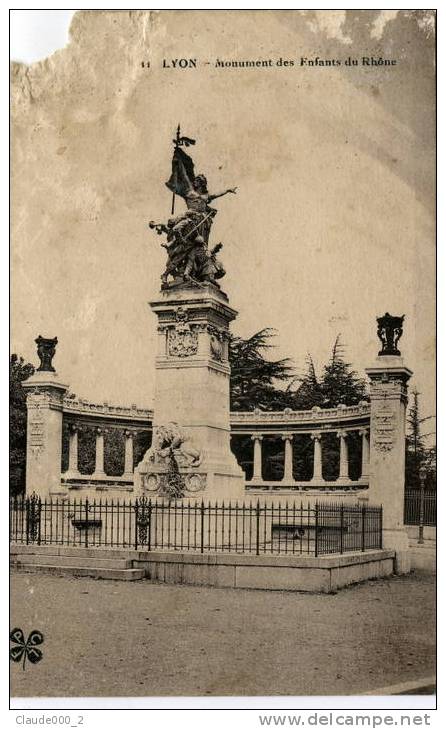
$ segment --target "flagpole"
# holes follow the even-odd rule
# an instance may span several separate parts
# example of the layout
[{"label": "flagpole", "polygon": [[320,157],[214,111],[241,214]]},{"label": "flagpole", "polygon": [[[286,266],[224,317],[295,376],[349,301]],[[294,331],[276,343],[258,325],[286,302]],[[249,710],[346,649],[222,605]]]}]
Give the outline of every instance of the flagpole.
[{"label": "flagpole", "polygon": [[[176,140],[174,140],[174,142],[175,148],[179,146],[180,134],[180,124],[178,124],[176,135]],[[172,200],[171,213],[172,217],[174,215],[175,205],[175,192],[173,192]]]}]

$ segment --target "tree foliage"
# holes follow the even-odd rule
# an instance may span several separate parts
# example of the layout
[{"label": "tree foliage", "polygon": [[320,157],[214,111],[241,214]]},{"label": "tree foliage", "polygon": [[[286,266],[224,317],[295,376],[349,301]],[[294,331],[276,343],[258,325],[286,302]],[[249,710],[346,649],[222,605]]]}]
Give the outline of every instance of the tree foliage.
[{"label": "tree foliage", "polygon": [[341,342],[340,335],[338,335],[333,346],[330,358],[324,367],[321,376],[318,378],[312,357],[309,353],[307,360],[307,372],[299,379],[300,383],[294,394],[294,409],[309,409],[315,406],[326,408],[333,408],[340,404],[349,406],[358,404],[361,400],[368,400],[366,381],[358,375],[351,365],[344,358],[344,347]]},{"label": "tree foliage", "polygon": [[231,368],[230,395],[230,406],[232,411],[250,411],[257,407],[263,410],[279,410],[290,406],[291,402],[288,392],[278,387],[276,383],[282,383],[290,381],[294,372],[291,360],[287,358],[276,360],[265,359],[264,353],[274,347],[270,340],[277,334],[272,328],[264,328],[247,339],[232,336],[229,348],[229,357]]},{"label": "tree foliage", "polygon": [[[296,410],[306,410],[316,406],[323,408],[333,408],[339,404],[354,405],[368,398],[365,380],[361,378],[344,358],[344,349],[338,334],[330,356],[319,377],[312,356],[308,353],[305,372],[300,376],[293,376],[294,368],[291,359],[267,360],[264,355],[275,346],[272,341],[274,330],[264,329],[247,339],[233,338],[230,349],[231,373],[231,410],[253,410],[256,406],[263,410],[281,410],[286,407]],[[284,463],[284,446],[277,438],[265,437],[262,444],[263,464],[262,470],[265,480],[279,480],[283,477]],[[293,449],[293,471],[297,480],[309,480],[313,471],[313,444],[310,438],[300,435],[299,446]],[[324,465],[324,479],[336,480],[339,470],[339,443],[335,434],[325,434],[323,443]],[[250,438],[232,438],[232,447],[248,478],[252,473],[253,445]],[[349,460],[352,479],[358,478],[361,470],[361,445],[359,437],[349,436]]]},{"label": "tree foliage", "polygon": [[16,354],[12,354],[10,358],[9,387],[10,408],[9,412],[10,426],[10,494],[15,495],[21,493],[25,490],[26,474],[26,425],[27,421],[26,394],[21,383],[29,378],[34,372],[34,366]]},{"label": "tree foliage", "polygon": [[406,456],[405,484],[407,489],[418,489],[420,485],[420,467],[425,468],[427,473],[426,482],[426,488],[436,489],[436,446],[428,443],[434,434],[431,426],[435,416],[431,415],[422,417],[420,399],[420,394],[416,389],[410,394],[412,395],[407,417]]}]

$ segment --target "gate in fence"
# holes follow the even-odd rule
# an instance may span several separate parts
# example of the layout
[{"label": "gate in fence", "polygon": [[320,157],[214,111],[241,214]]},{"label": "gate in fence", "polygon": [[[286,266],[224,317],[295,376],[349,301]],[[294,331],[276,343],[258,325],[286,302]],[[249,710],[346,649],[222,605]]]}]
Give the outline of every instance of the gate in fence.
[{"label": "gate in fence", "polygon": [[404,511],[404,523],[407,525],[418,526],[422,525],[427,526],[436,526],[436,491],[426,491],[424,488],[419,490],[406,490],[405,494]]}]

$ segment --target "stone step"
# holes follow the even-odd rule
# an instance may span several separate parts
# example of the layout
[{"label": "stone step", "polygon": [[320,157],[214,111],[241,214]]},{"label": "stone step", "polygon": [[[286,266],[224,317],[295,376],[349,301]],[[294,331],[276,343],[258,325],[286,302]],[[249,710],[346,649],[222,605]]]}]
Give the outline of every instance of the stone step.
[{"label": "stone step", "polygon": [[70,557],[109,559],[117,558],[130,559],[136,554],[134,549],[130,548],[126,549],[118,548],[91,547],[87,548],[81,546],[69,547],[56,545],[18,544],[10,544],[10,555],[28,555],[32,554],[44,556],[45,555],[54,555]]},{"label": "stone step", "polygon": [[36,554],[11,554],[11,563],[16,564],[42,564],[42,562],[48,565],[65,566],[90,567],[92,566],[109,569],[127,569],[132,567],[132,560],[120,557],[113,558],[96,555],[91,557],[80,555],[74,555]]},{"label": "stone step", "polygon": [[11,565],[13,570],[24,572],[41,573],[61,576],[84,577],[90,577],[98,579],[104,579],[134,581],[146,578],[146,573],[144,569],[134,569],[130,568],[124,569],[108,568],[92,565],[89,567],[84,567],[75,565],[69,566],[42,563],[38,564],[23,562],[16,562]]}]

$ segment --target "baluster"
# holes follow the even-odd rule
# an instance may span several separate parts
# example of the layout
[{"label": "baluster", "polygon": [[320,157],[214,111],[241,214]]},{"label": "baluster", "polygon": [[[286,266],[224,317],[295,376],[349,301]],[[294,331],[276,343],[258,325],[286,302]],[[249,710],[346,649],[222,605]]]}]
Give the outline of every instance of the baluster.
[{"label": "baluster", "polygon": [[133,443],[134,433],[130,430],[125,430],[125,455],[124,472],[123,477],[127,479],[133,479]]},{"label": "baluster", "polygon": [[258,483],[262,482],[262,445],[263,435],[255,433],[250,437],[254,442],[253,472],[253,476],[250,483]]},{"label": "baluster", "polygon": [[361,462],[362,460],[361,474],[360,481],[365,484],[368,484],[369,478],[370,451],[369,432],[367,428],[364,428],[359,431],[362,437],[362,455]]},{"label": "baluster", "polygon": [[311,481],[316,484],[322,484],[324,481],[322,473],[322,458],[321,435],[320,431],[310,434],[314,444],[314,457],[313,476]]},{"label": "baluster", "polygon": [[79,427],[75,424],[71,424],[69,427],[69,460],[67,477],[79,477],[78,462],[78,439]]},{"label": "baluster", "polygon": [[95,466],[95,470],[93,475],[97,477],[105,477],[104,466],[104,430],[101,428],[95,428],[96,438],[96,443]]},{"label": "baluster", "polygon": [[339,477],[337,481],[338,483],[345,484],[349,483],[350,481],[348,470],[348,455],[347,434],[345,430],[341,430],[337,432],[340,443],[340,464]]},{"label": "baluster", "polygon": [[292,485],[294,484],[293,471],[293,434],[285,434],[281,436],[284,443],[284,474],[282,480],[288,484]]}]

